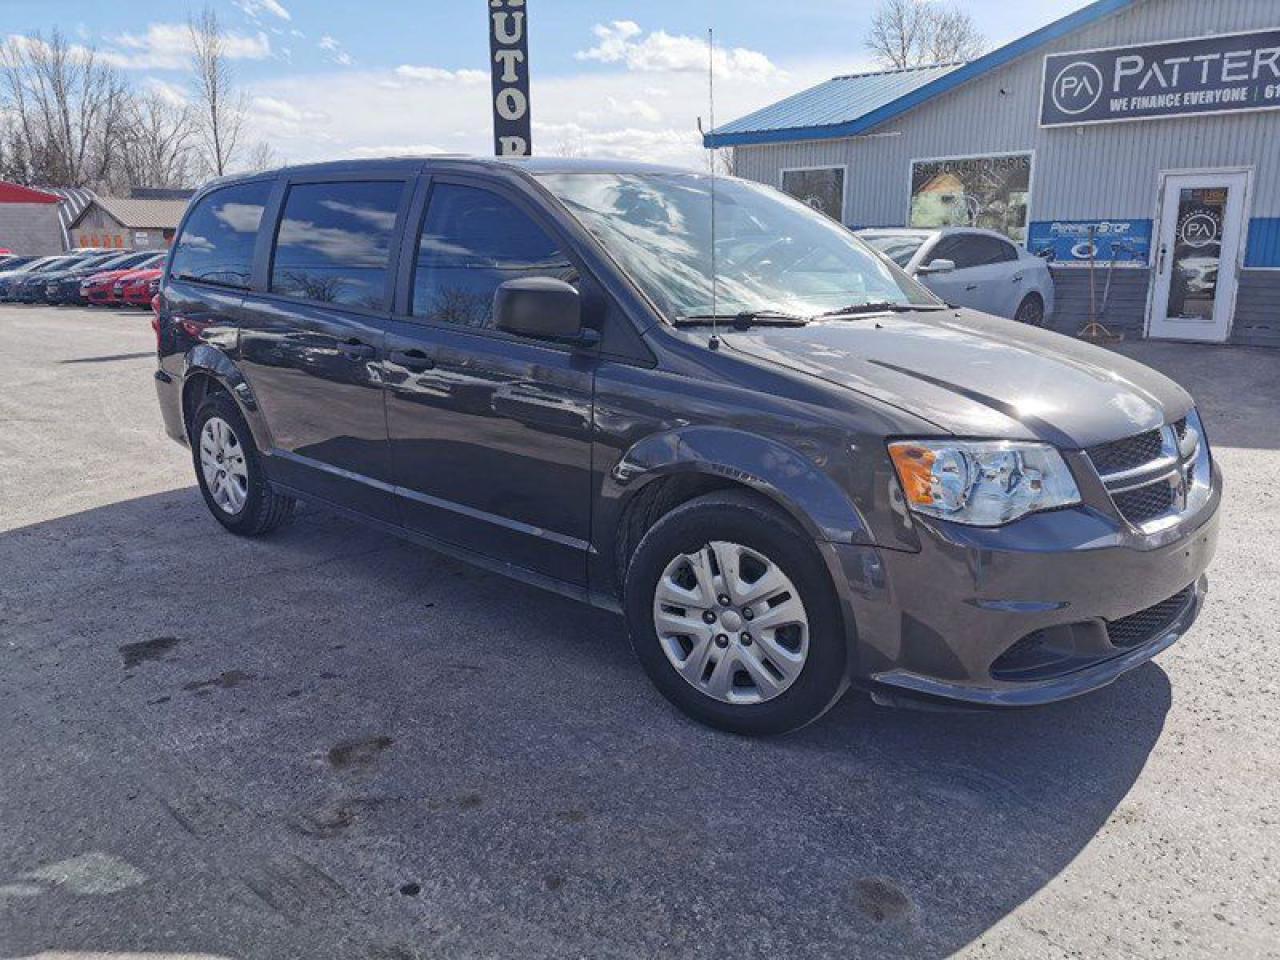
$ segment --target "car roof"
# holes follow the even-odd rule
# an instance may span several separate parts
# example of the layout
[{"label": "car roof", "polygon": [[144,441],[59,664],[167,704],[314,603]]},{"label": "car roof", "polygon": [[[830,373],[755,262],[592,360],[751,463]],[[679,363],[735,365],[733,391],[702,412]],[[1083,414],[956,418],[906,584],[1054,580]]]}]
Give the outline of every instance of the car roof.
[{"label": "car roof", "polygon": [[543,157],[489,157],[459,154],[425,154],[410,156],[351,159],[286,166],[267,171],[228,176],[209,182],[201,192],[237,183],[288,176],[326,174],[343,175],[365,173],[401,173],[412,176],[427,167],[470,168],[481,170],[516,170],[532,176],[555,173],[657,174],[707,176],[706,171],[620,159]]}]

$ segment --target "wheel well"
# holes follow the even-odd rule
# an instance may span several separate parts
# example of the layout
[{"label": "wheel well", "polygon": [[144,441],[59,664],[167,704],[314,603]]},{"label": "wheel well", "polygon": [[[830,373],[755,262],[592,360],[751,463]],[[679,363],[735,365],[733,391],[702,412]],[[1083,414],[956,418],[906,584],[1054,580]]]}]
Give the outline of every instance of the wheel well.
[{"label": "wheel well", "polygon": [[652,480],[629,501],[619,519],[615,544],[614,591],[620,598],[632,556],[644,535],[664,516],[684,503],[711,492],[727,490],[743,491],[777,509],[777,505],[772,499],[749,486],[725,477],[702,473],[678,473]]},{"label": "wheel well", "polygon": [[182,402],[183,420],[184,424],[189,430],[192,419],[201,403],[209,396],[220,393],[229,395],[229,391],[214,377],[205,373],[197,373],[188,378],[183,388]]}]

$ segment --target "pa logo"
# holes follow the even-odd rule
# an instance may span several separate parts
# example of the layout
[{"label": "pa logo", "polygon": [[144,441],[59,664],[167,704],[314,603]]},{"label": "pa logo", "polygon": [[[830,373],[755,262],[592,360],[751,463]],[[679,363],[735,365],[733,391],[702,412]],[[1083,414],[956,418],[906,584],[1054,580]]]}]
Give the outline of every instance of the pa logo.
[{"label": "pa logo", "polygon": [[1220,223],[1217,217],[1209,213],[1201,211],[1190,214],[1184,218],[1180,226],[1179,235],[1183,244],[1192,248],[1199,249],[1214,243],[1218,240],[1220,232]]},{"label": "pa logo", "polygon": [[1086,61],[1076,61],[1061,69],[1053,81],[1051,92],[1054,105],[1061,113],[1069,115],[1079,115],[1092,109],[1102,97],[1104,86],[1102,71],[1095,65]]}]

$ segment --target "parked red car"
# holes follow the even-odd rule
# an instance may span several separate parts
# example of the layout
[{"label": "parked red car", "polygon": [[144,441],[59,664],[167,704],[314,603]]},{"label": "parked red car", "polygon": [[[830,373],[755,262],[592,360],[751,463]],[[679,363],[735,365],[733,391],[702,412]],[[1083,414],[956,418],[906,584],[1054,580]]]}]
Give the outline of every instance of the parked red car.
[{"label": "parked red car", "polygon": [[160,278],[163,272],[162,268],[148,268],[130,272],[117,280],[114,287],[120,287],[120,296],[126,306],[149,308],[152,299],[159,290]]},{"label": "parked red car", "polygon": [[122,296],[115,291],[116,282],[131,274],[163,263],[165,253],[158,252],[153,256],[126,269],[104,271],[93,275],[82,282],[81,289],[82,297],[92,305],[122,306],[123,302]]}]

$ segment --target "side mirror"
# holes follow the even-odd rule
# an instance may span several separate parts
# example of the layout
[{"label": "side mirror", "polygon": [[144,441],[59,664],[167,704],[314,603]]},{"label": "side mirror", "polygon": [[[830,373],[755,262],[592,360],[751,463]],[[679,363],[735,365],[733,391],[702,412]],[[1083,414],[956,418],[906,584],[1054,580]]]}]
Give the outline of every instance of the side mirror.
[{"label": "side mirror", "polygon": [[547,277],[529,277],[509,280],[501,284],[494,294],[493,312],[496,329],[533,338],[573,342],[582,338],[581,305],[579,292],[572,286],[560,280]]},{"label": "side mirror", "polygon": [[917,273],[922,274],[928,274],[947,273],[955,271],[956,265],[953,260],[945,259],[935,259],[926,265],[917,268]]}]

